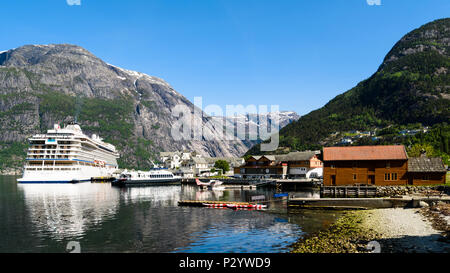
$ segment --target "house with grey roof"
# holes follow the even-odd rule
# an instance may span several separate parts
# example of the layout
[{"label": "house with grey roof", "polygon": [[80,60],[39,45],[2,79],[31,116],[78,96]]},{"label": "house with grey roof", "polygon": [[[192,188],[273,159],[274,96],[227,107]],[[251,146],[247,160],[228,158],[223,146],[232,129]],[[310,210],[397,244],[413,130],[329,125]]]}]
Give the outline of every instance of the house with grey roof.
[{"label": "house with grey roof", "polygon": [[446,175],[447,171],[441,158],[437,157],[429,157],[422,155],[424,156],[408,158],[408,185],[422,185],[445,184],[446,182]]},{"label": "house with grey roof", "polygon": [[193,172],[194,176],[201,176],[203,172],[204,173],[209,172],[210,170],[207,160],[203,157],[195,156],[196,157],[192,157],[188,160],[183,160],[181,163],[181,168],[187,169],[191,169]]},{"label": "house with grey roof", "polygon": [[323,164],[319,157],[320,151],[304,151],[302,152],[293,152],[281,155],[272,155],[252,156],[247,159],[244,165],[237,167],[234,171],[236,176],[244,178],[280,178],[284,179],[289,178],[293,179],[304,178],[321,177],[323,173]]}]

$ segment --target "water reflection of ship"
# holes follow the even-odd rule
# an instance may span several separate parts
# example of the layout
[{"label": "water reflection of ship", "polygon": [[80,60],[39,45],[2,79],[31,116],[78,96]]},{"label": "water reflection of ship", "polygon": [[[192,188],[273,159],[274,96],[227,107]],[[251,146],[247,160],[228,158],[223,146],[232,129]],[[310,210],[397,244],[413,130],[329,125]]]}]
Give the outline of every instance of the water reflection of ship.
[{"label": "water reflection of ship", "polygon": [[36,227],[37,232],[48,234],[52,238],[56,240],[62,240],[72,237],[80,236],[86,233],[90,226],[99,224],[105,220],[114,216],[118,210],[119,200],[119,191],[111,191],[110,185],[104,184],[91,184],[63,185],[53,184],[49,185],[19,184],[18,189],[23,192],[25,199],[25,203],[30,216],[31,220]]}]

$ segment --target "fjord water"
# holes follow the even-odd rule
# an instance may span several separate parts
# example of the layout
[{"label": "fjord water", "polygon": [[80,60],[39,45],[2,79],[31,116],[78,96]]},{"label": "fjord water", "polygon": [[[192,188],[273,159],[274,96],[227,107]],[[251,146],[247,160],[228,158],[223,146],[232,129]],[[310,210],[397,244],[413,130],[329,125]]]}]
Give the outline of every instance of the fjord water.
[{"label": "fjord water", "polygon": [[[186,207],[178,207],[178,200],[211,200],[248,201],[251,196],[264,195],[269,199],[275,193],[271,190],[246,190],[202,191],[194,186],[162,186],[127,188],[116,188],[108,184],[99,183],[38,185],[26,184],[17,184],[15,177],[0,176],[0,252],[4,253],[41,252],[64,253],[70,241],[79,243],[82,252],[147,252],[151,253],[184,252],[209,252],[232,253],[263,252],[286,252],[290,250],[289,245],[305,234],[324,228],[334,221],[337,215],[332,212],[314,212],[288,213],[281,202],[270,203],[267,211],[256,211]],[[317,194],[312,191],[306,191],[295,194],[307,196]]]}]

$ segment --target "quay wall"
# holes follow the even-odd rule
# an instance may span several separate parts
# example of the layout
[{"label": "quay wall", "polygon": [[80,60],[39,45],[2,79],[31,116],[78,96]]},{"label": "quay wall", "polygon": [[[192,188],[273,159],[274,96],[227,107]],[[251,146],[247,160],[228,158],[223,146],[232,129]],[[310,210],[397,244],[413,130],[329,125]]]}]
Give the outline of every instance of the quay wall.
[{"label": "quay wall", "polygon": [[288,208],[318,209],[374,209],[385,208],[408,207],[423,207],[425,202],[429,206],[435,205],[439,203],[450,203],[450,197],[429,197],[431,198],[423,197],[418,197],[416,198],[293,198],[288,200]]},{"label": "quay wall", "polygon": [[441,185],[435,186],[371,186],[362,185],[358,186],[321,186],[321,197],[386,197],[401,196],[417,194],[424,195],[442,195],[450,193],[450,186]]}]

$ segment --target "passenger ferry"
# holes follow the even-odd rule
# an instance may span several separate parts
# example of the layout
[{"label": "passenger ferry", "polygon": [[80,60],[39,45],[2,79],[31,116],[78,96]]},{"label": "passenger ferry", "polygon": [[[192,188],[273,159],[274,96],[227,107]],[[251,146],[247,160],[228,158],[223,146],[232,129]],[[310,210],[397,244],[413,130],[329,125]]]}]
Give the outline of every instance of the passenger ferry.
[{"label": "passenger ferry", "polygon": [[55,124],[53,129],[47,131],[47,134],[39,134],[35,135],[29,139],[30,144],[24,168],[24,174],[22,178],[17,180],[20,183],[72,183],[87,182],[96,177],[111,177],[118,168],[117,160],[120,156],[113,145],[103,142],[102,138],[94,134],[91,138],[84,134],[77,123],[73,122],[61,129],[59,125]]},{"label": "passenger ferry", "polygon": [[111,184],[118,186],[129,186],[150,185],[173,184],[181,181],[181,177],[177,176],[170,172],[164,169],[153,169],[147,172],[143,171],[130,171],[126,170],[120,174],[120,178],[115,181]]}]

